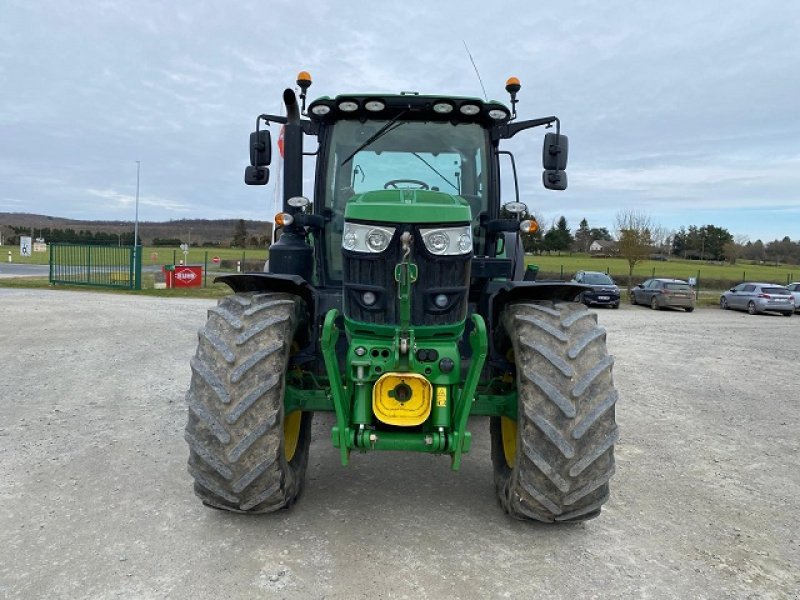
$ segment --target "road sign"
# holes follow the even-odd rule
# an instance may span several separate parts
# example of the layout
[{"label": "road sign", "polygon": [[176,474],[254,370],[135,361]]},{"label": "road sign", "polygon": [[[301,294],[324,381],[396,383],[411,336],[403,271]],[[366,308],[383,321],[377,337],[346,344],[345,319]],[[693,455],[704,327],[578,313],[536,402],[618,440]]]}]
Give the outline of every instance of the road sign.
[{"label": "road sign", "polygon": [[212,258],[212,262],[215,264],[219,264],[221,261],[220,257],[219,256],[215,256]]},{"label": "road sign", "polygon": [[189,247],[188,244],[184,243],[183,242],[180,246],[181,250],[185,253],[187,252]]},{"label": "road sign", "polygon": [[32,240],[30,236],[20,236],[20,257],[30,257],[32,248]]}]

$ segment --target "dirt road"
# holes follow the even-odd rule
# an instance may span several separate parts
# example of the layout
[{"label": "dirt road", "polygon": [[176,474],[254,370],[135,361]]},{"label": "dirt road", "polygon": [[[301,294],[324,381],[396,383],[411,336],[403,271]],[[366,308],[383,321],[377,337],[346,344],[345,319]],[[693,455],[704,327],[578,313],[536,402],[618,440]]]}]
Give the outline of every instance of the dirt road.
[{"label": "dirt road", "polygon": [[621,431],[610,501],[599,518],[582,525],[546,526],[513,521],[503,515],[494,499],[486,419],[471,420],[474,442],[460,473],[451,473],[447,458],[408,454],[355,455],[351,467],[341,468],[330,442],[331,417],[317,416],[306,492],[294,509],[263,518],[233,515],[204,508],[193,495],[186,465],[184,394],[198,330],[212,302],[50,291],[0,291],[0,597],[11,598],[444,598],[797,598],[800,593],[800,493],[798,391],[800,317],[756,316],[702,308],[690,314],[631,307],[597,311],[616,361],[615,378],[620,394],[617,418]]}]

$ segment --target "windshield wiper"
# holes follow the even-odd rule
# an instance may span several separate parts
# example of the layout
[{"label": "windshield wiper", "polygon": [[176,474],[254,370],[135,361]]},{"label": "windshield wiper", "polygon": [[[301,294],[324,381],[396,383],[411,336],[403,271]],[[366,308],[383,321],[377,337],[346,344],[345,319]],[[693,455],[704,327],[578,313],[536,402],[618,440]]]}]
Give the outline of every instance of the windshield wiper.
[{"label": "windshield wiper", "polygon": [[348,157],[344,159],[339,167],[343,166],[352,159],[355,155],[366,147],[373,143],[385,134],[391,129],[398,127],[404,123],[397,123],[396,127],[392,127],[398,120],[408,112],[408,108],[399,113],[389,121],[352,152]]},{"label": "windshield wiper", "polygon": [[455,189],[457,193],[461,193],[460,192],[459,188],[449,180],[441,173],[434,167],[417,153],[412,151],[412,155],[414,156],[422,162],[428,167],[436,174],[444,180],[444,181]]}]

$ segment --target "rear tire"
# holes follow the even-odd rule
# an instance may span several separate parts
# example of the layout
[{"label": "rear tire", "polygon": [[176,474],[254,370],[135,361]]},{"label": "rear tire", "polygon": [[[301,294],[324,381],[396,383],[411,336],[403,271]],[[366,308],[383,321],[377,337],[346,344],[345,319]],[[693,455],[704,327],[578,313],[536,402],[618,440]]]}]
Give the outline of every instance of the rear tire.
[{"label": "rear tire", "polygon": [[659,310],[659,306],[657,298],[654,295],[651,299],[650,304],[651,309],[655,310]]},{"label": "rear tire", "polygon": [[577,522],[596,517],[609,496],[609,481],[614,472],[614,444],[619,437],[614,413],[617,396],[611,374],[613,359],[606,351],[605,330],[597,325],[597,316],[576,303],[520,303],[507,306],[501,318],[500,342],[513,348],[518,396],[518,421],[496,417],[491,420],[492,455],[496,493],[504,510],[514,518],[550,522]]},{"label": "rear tire", "polygon": [[246,293],[227,296],[210,310],[206,326],[200,330],[197,352],[191,362],[192,380],[186,396],[189,412],[185,435],[190,448],[188,468],[194,480],[195,494],[208,506],[240,513],[268,513],[291,505],[301,493],[308,459],[313,413],[302,413],[301,418],[284,415],[285,374],[295,331],[303,316],[303,304],[297,297],[286,294]]},{"label": "rear tire", "polygon": [[690,313],[694,311],[694,307],[686,307],[685,310],[688,313]]},{"label": "rear tire", "polygon": [[757,311],[754,302],[750,301],[748,304],[748,313],[751,315],[755,315]]},{"label": "rear tire", "polygon": [[785,317],[792,317],[794,311],[790,311],[792,312],[785,312],[783,313]]}]

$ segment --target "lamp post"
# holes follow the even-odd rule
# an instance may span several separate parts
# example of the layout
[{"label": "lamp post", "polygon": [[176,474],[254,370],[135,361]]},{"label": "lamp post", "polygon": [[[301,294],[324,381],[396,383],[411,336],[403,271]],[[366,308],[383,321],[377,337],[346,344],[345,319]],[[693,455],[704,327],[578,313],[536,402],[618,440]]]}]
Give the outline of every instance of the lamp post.
[{"label": "lamp post", "polygon": [[[134,252],[135,254],[138,243],[138,222],[139,200],[140,174],[140,161],[136,160],[137,168],[137,182],[136,187],[135,210],[135,218],[134,241]],[[134,254],[134,258],[136,255]]]}]

